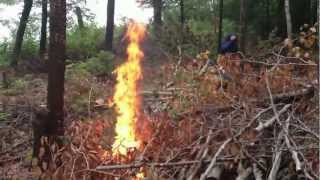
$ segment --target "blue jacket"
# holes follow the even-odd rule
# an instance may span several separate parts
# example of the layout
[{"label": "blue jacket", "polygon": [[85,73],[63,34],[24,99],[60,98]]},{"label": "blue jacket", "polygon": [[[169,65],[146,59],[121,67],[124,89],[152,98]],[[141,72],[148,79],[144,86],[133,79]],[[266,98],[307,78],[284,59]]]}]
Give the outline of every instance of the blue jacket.
[{"label": "blue jacket", "polygon": [[221,44],[219,52],[221,54],[230,53],[234,53],[238,51],[237,39],[233,40],[233,41],[230,39],[233,34],[230,34],[230,36],[229,34]]}]

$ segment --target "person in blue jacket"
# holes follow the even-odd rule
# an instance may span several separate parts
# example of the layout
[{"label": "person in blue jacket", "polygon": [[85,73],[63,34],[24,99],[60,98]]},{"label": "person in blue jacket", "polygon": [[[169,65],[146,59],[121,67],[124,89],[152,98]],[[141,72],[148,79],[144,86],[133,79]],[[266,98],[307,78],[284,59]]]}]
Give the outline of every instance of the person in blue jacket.
[{"label": "person in blue jacket", "polygon": [[220,54],[232,53],[236,53],[238,51],[237,36],[234,34],[229,34],[224,40],[221,44],[219,51]]}]

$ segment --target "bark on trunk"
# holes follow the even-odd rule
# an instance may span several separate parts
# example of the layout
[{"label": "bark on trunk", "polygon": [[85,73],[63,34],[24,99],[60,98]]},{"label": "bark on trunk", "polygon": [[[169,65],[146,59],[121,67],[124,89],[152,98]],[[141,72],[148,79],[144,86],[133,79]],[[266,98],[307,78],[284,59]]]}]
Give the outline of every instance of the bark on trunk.
[{"label": "bark on trunk", "polygon": [[31,9],[33,4],[33,0],[24,0],[24,4],[23,11],[21,16],[20,21],[17,32],[16,37],[16,38],[12,55],[11,64],[11,66],[16,67],[18,63],[18,58],[19,60],[20,56],[23,40],[24,35],[26,27],[29,17]]},{"label": "bark on trunk", "polygon": [[265,8],[266,14],[266,15],[265,19],[266,17],[265,24],[266,22],[265,27],[265,33],[266,39],[268,38],[270,31],[270,27],[271,23],[270,18],[270,0],[266,0]]},{"label": "bark on trunk", "polygon": [[217,48],[218,53],[219,53],[221,45],[222,39],[222,35],[223,31],[222,33],[223,23],[223,0],[220,0],[219,3],[219,27],[218,42],[218,50]]},{"label": "bark on trunk", "polygon": [[184,41],[184,26],[185,22],[184,7],[184,0],[180,0],[180,15],[181,31],[181,41],[182,45]]},{"label": "bark on trunk", "polygon": [[180,0],[180,22],[182,27],[183,27],[185,22],[184,7],[184,0]]},{"label": "bark on trunk", "polygon": [[287,32],[287,36],[290,40],[292,37],[292,24],[291,19],[290,8],[290,4],[289,0],[285,0],[285,8],[286,18]]},{"label": "bark on trunk", "polygon": [[76,6],[75,13],[77,17],[78,25],[78,26],[81,31],[84,27],[84,23],[83,20],[82,11],[80,7],[78,6]]},{"label": "bark on trunk", "polygon": [[64,89],[65,59],[66,47],[65,43],[66,41],[66,0],[50,0],[50,31],[49,54],[48,87],[47,103],[48,109],[48,120],[46,124],[46,133],[50,135],[63,135],[64,106]]},{"label": "bark on trunk", "polygon": [[285,18],[284,3],[285,5],[284,1],[286,0],[278,0],[277,11],[277,16],[278,18],[276,19],[277,23],[277,35],[283,38],[285,38],[287,33],[286,33],[285,29],[286,31],[286,20]]},{"label": "bark on trunk", "polygon": [[114,16],[115,4],[115,0],[108,0],[107,11],[107,21],[106,34],[105,38],[106,44],[106,50],[108,51],[112,51],[113,47],[113,43],[114,25]]},{"label": "bark on trunk", "polygon": [[153,0],[154,16],[154,30],[156,34],[156,38],[157,37],[159,38],[161,35],[162,19],[162,7],[163,5],[162,0]]},{"label": "bark on trunk", "polygon": [[42,0],[42,12],[41,29],[40,42],[39,55],[42,60],[46,51],[47,41],[47,24],[48,12],[47,10],[48,0]]},{"label": "bark on trunk", "polygon": [[244,54],[245,52],[246,35],[246,15],[245,13],[246,9],[245,5],[246,7],[246,0],[240,0],[240,40],[239,38],[240,42],[240,52],[241,50]]},{"label": "bark on trunk", "polygon": [[313,25],[318,19],[316,18],[320,16],[318,15],[317,17],[317,12],[319,1],[315,0],[311,0],[310,5],[310,16],[311,14],[310,19],[310,24]]}]

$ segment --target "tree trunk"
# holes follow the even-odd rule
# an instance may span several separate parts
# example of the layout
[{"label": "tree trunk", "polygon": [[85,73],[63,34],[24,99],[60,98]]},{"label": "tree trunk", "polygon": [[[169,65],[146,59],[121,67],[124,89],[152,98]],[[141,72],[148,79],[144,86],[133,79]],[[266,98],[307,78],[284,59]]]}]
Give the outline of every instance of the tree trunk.
[{"label": "tree trunk", "polygon": [[246,9],[246,0],[240,0],[240,39],[239,37],[240,42],[239,45],[240,43],[240,52],[241,50],[244,54],[245,53],[246,37],[246,11],[245,13]]},{"label": "tree trunk", "polygon": [[285,38],[287,33],[286,33],[285,29],[286,31],[286,20],[285,18],[284,3],[285,5],[284,1],[286,0],[278,0],[277,11],[277,17],[279,18],[276,18],[277,24],[277,36],[284,38]]},{"label": "tree trunk", "polygon": [[49,54],[48,87],[47,103],[48,109],[48,120],[46,123],[46,133],[49,135],[63,135],[64,106],[64,83],[65,65],[66,43],[66,0],[50,0],[50,31]]},{"label": "tree trunk", "polygon": [[184,7],[184,0],[180,0],[180,22],[182,27],[183,27],[185,22]]},{"label": "tree trunk", "polygon": [[285,0],[285,10],[286,18],[287,32],[287,36],[290,40],[292,37],[292,24],[291,20],[290,7],[290,3],[289,1],[291,0]]},{"label": "tree trunk", "polygon": [[310,25],[313,25],[318,19],[316,18],[320,16],[317,16],[317,10],[319,2],[320,1],[315,0],[311,0],[310,5]]},{"label": "tree trunk", "polygon": [[219,3],[219,27],[218,42],[218,49],[217,49],[219,53],[220,49],[222,40],[222,36],[223,32],[222,33],[223,23],[223,0],[220,0]]},{"label": "tree trunk", "polygon": [[42,60],[46,51],[47,39],[47,23],[48,13],[47,8],[48,0],[42,0],[42,14],[41,29],[40,42],[39,55]]},{"label": "tree trunk", "polygon": [[183,44],[184,40],[184,26],[185,22],[184,7],[184,0],[180,0],[180,15],[181,31],[181,44]]},{"label": "tree trunk", "polygon": [[113,47],[113,41],[114,27],[114,23],[115,5],[115,0],[108,0],[107,11],[107,23],[105,39],[106,46],[106,50],[108,51],[112,51]]},{"label": "tree trunk", "polygon": [[83,20],[82,11],[80,7],[78,6],[76,6],[75,13],[77,18],[78,24],[79,29],[82,30],[84,28],[84,24]]},{"label": "tree trunk", "polygon": [[154,16],[153,15],[154,21],[154,32],[156,33],[156,37],[159,38],[161,35],[162,19],[162,7],[163,5],[162,0],[153,0]]},{"label": "tree trunk", "polygon": [[265,24],[266,22],[265,27],[265,32],[266,38],[268,38],[270,31],[270,27],[271,23],[270,19],[271,21],[270,14],[270,0],[266,0],[265,8],[266,14],[266,15],[265,19],[266,17]]},{"label": "tree trunk", "polygon": [[213,29],[214,34],[216,35],[218,32],[218,20],[219,22],[218,17],[219,19],[218,15],[217,10],[218,12],[218,4],[217,0],[211,0],[212,12]]},{"label": "tree trunk", "polygon": [[18,63],[18,58],[19,60],[20,56],[23,40],[24,35],[26,27],[29,17],[31,9],[33,4],[33,0],[24,0],[24,4],[23,11],[21,16],[20,21],[17,32],[14,46],[13,53],[12,52],[11,66],[16,67]]}]

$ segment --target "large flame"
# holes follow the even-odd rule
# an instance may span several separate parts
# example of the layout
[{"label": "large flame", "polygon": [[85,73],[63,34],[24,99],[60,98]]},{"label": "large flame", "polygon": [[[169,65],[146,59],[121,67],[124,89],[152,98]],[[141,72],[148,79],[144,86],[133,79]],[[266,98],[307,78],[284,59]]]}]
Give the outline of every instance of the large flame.
[{"label": "large flame", "polygon": [[140,99],[138,93],[138,83],[142,78],[142,74],[141,61],[144,55],[139,46],[139,44],[143,38],[145,33],[145,27],[141,24],[131,22],[128,26],[127,34],[126,35],[129,40],[129,44],[127,50],[128,58],[126,62],[116,69],[117,79],[117,83],[115,87],[115,93],[113,97],[113,101],[116,107],[117,115],[117,121],[115,129],[116,136],[112,151],[114,156],[120,155],[127,156],[129,149],[139,149],[141,142],[137,139],[136,132],[136,123],[138,119],[139,115],[140,107]]}]

